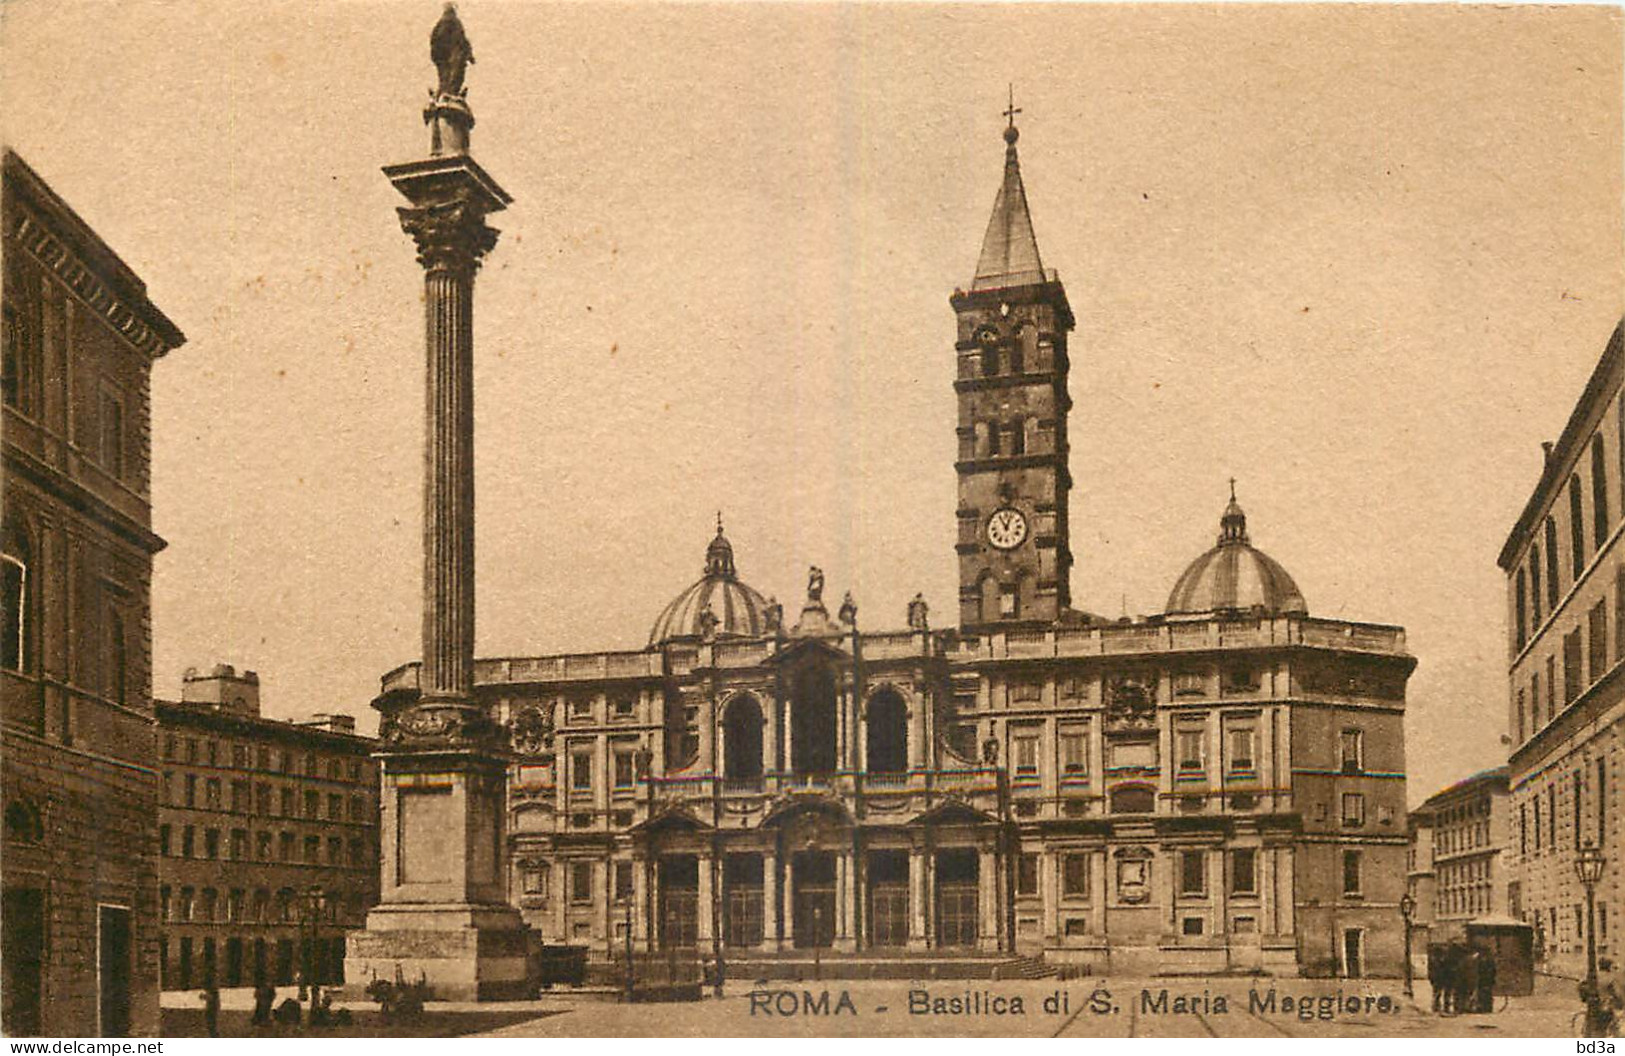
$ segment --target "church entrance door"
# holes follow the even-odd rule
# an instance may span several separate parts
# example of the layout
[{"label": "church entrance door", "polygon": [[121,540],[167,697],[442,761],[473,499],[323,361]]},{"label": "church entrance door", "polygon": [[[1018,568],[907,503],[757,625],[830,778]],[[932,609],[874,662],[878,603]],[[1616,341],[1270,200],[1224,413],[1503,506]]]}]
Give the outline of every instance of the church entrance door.
[{"label": "church entrance door", "polygon": [[909,900],[908,877],[908,852],[898,851],[872,851],[867,858],[867,877],[869,889],[869,942],[874,947],[898,947],[906,945],[908,937]]},{"label": "church entrance door", "polygon": [[794,878],[792,891],[794,943],[797,948],[828,947],[833,945],[836,906],[835,857],[831,852],[811,851],[797,853],[793,860]]},{"label": "church entrance door", "polygon": [[979,901],[979,862],[977,853],[973,848],[938,851],[936,858],[937,904],[936,910],[938,946],[974,946],[976,942]]}]

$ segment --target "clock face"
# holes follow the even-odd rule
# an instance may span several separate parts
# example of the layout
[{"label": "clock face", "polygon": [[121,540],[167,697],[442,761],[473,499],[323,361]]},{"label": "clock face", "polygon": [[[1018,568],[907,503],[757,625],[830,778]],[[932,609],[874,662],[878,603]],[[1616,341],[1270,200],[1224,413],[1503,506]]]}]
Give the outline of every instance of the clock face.
[{"label": "clock face", "polygon": [[997,509],[988,520],[986,529],[989,542],[995,547],[1002,550],[1010,550],[1020,545],[1027,538],[1028,528],[1025,518],[1019,511],[1009,507]]}]

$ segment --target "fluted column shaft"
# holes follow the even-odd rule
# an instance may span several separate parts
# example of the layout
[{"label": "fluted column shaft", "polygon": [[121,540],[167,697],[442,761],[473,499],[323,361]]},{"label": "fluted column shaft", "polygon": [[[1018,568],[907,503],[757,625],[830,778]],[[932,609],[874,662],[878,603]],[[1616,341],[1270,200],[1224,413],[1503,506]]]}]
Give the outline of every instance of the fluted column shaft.
[{"label": "fluted column shaft", "polygon": [[426,358],[423,520],[423,599],[421,695],[422,703],[472,704],[475,617],[474,540],[473,305],[474,278],[481,258],[495,244],[496,232],[484,224],[483,213],[464,199],[400,210],[403,228],[416,239],[425,275],[425,340]]},{"label": "fluted column shaft", "polygon": [[473,266],[434,266],[426,273],[426,430],[423,507],[423,555],[424,559],[421,692],[424,700],[466,701],[471,699],[475,617],[472,334]]}]

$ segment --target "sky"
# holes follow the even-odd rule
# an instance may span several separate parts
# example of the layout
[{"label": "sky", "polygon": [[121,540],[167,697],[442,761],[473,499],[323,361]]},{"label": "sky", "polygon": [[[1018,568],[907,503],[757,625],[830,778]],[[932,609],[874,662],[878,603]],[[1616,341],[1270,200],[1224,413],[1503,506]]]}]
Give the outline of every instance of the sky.
[{"label": "sky", "polygon": [[[1494,560],[1625,304],[1622,240],[1621,14],[1612,8],[847,4],[615,5],[465,1],[474,156],[515,198],[476,286],[477,650],[482,657],[641,647],[663,605],[697,577],[720,509],[744,580],[795,610],[810,563],[826,569],[831,596],[853,591],[864,627],[900,627],[916,590],[945,626],[955,606],[953,288],[968,285],[1001,172],[1006,93],[1014,83],[1024,176],[1044,265],[1059,270],[1078,319],[1071,343],[1074,605],[1112,616],[1158,613],[1181,569],[1214,541],[1232,475],[1256,545],[1286,565],[1317,616],[1403,625],[1418,661],[1406,713],[1411,801],[1506,757],[1505,584]],[[168,542],[153,577],[155,692],[178,696],[182,669],[222,661],[259,671],[266,713],[355,712],[367,729],[380,674],[417,655],[421,577],[422,277],[380,166],[423,157],[433,3],[102,4],[7,0],[0,8],[0,101],[4,136],[148,283],[150,296],[190,338],[153,371],[154,527]]]}]

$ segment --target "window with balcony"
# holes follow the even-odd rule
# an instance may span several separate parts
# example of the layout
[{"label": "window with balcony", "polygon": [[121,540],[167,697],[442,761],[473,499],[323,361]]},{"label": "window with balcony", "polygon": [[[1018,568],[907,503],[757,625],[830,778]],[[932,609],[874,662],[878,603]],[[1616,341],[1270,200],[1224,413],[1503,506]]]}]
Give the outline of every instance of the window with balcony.
[{"label": "window with balcony", "polygon": [[1060,764],[1063,775],[1074,777],[1086,776],[1088,772],[1088,741],[1086,732],[1075,730],[1062,730],[1059,734]]},{"label": "window with balcony", "polygon": [[1176,736],[1176,745],[1179,770],[1183,773],[1198,772],[1204,768],[1203,752],[1205,731],[1199,728],[1178,729]]},{"label": "window with balcony", "polygon": [[1228,731],[1229,749],[1229,771],[1241,773],[1256,771],[1256,741],[1255,730],[1251,727],[1233,727]]},{"label": "window with balcony", "polygon": [[1039,737],[1035,734],[1023,734],[1012,738],[1012,752],[1014,772],[1019,776],[1035,776],[1038,772],[1039,748]]}]

